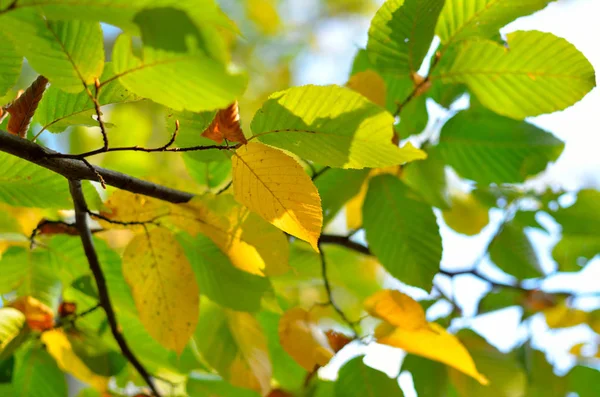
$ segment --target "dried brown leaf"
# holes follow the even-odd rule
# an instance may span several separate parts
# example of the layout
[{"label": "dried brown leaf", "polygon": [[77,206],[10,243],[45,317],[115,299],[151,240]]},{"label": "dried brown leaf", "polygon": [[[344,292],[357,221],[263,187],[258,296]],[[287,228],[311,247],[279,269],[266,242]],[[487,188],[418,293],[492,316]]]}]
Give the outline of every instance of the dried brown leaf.
[{"label": "dried brown leaf", "polygon": [[43,76],[38,76],[38,77],[27,90],[14,101],[6,110],[11,116],[8,125],[7,131],[22,138],[25,137],[33,116],[44,93],[47,87],[48,80]]},{"label": "dried brown leaf", "polygon": [[218,111],[214,119],[204,132],[203,131],[202,136],[221,144],[224,138],[231,142],[239,142],[243,144],[248,143],[241,129],[238,104],[237,100],[233,103],[226,108],[225,108]]}]

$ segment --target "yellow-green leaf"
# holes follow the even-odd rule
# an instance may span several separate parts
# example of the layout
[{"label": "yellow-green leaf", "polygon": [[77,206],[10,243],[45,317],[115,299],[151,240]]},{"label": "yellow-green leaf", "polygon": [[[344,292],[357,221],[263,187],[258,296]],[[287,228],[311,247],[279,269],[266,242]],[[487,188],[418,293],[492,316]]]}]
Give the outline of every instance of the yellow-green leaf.
[{"label": "yellow-green leaf", "polygon": [[71,374],[76,378],[100,391],[106,391],[108,387],[108,382],[109,378],[98,375],[91,371],[81,359],[76,355],[70,342],[64,332],[59,329],[53,329],[43,333],[41,338],[45,345],[48,352],[56,361],[58,365],[62,370]]},{"label": "yellow-green leaf", "polygon": [[317,243],[320,235],[323,220],[320,198],[316,187],[297,161],[281,151],[259,143],[250,143],[239,148],[232,157],[233,177],[233,187],[235,199],[280,229],[298,238],[308,242],[318,251]]},{"label": "yellow-green leaf", "polygon": [[366,307],[370,314],[385,321],[376,328],[375,335],[378,343],[385,344],[403,349],[407,352],[441,362],[477,379],[481,384],[487,384],[487,379],[477,371],[475,364],[468,351],[455,336],[449,333],[437,323],[427,323],[424,310],[418,303],[408,296],[397,291],[385,290],[377,293],[365,301]]},{"label": "yellow-green leaf", "polygon": [[387,88],[384,79],[376,72],[372,70],[365,70],[352,75],[346,85],[353,90],[359,93],[374,103],[384,108],[385,108],[386,104]]},{"label": "yellow-green leaf", "polygon": [[194,274],[182,248],[174,236],[167,229],[157,228],[148,233],[136,236],[128,245],[123,256],[123,274],[132,291],[133,297],[142,323],[150,335],[166,347],[181,353],[194,331],[198,320],[199,304],[199,291]]},{"label": "yellow-green leaf", "polygon": [[280,319],[278,331],[281,345],[288,354],[293,357],[295,361],[308,371],[312,371],[317,367],[326,365],[335,354],[330,345],[324,332],[318,328],[316,323],[310,318],[310,313],[301,308],[297,307],[286,312]]},{"label": "yellow-green leaf", "polygon": [[478,234],[489,222],[488,209],[481,204],[472,194],[462,193],[455,193],[450,195],[451,203],[450,209],[442,211],[443,219],[448,226],[454,230],[460,233],[471,236]]},{"label": "yellow-green leaf", "polygon": [[285,273],[289,270],[289,251],[287,239],[282,232],[242,205],[238,203],[229,195],[216,195],[206,195],[194,197],[190,202],[173,207],[171,219],[175,225],[193,236],[202,233],[211,239],[229,258],[234,266],[252,274],[273,276]]},{"label": "yellow-green leaf", "polygon": [[507,47],[491,40],[474,40],[465,42],[454,57],[442,58],[440,65],[434,72],[432,78],[439,79],[446,83],[465,83],[483,105],[497,113],[516,119],[520,119],[565,109],[582,99],[595,85],[595,74],[593,66],[577,48],[566,40],[550,34],[537,31],[517,31],[507,35]]}]

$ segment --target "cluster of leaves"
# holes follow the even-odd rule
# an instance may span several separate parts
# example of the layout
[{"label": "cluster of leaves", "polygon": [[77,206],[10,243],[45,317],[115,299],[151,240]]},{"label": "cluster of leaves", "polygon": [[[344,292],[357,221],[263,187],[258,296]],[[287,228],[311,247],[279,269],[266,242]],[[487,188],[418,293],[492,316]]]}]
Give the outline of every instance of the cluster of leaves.
[{"label": "cluster of leaves", "polygon": [[[123,395],[223,396],[402,395],[398,381],[354,358],[343,365],[335,382],[319,379],[317,371],[348,345],[379,343],[410,352],[401,367],[412,375],[419,396],[540,395],[597,395],[598,372],[584,365],[595,358],[586,356],[566,377],[555,377],[543,354],[525,343],[516,351],[504,355],[470,330],[453,334],[445,330],[459,309],[432,323],[425,311],[438,301],[455,302],[433,283],[436,278],[467,274],[488,282],[494,288],[479,303],[479,314],[519,305],[527,317],[543,312],[550,327],[563,328],[585,323],[600,334],[600,315],[568,306],[577,291],[546,292],[539,289],[545,274],[526,231],[529,227],[544,230],[535,217],[545,212],[563,227],[563,238],[552,251],[560,272],[579,272],[600,250],[600,192],[581,190],[574,205],[562,208],[557,202],[563,192],[525,190],[521,184],[561,156],[563,142],[523,119],[564,109],[582,99],[595,85],[595,69],[572,44],[549,33],[522,30],[500,38],[499,29],[517,18],[544,8],[552,0],[387,0],[372,19],[367,46],[357,54],[347,86],[305,86],[288,88],[270,95],[243,131],[236,101],[244,95],[248,77],[231,66],[230,40],[238,30],[212,0],[68,0],[0,0],[0,61],[1,129],[34,140],[45,131],[60,133],[78,126],[99,126],[100,148],[71,154],[53,153],[47,157],[81,162],[100,175],[90,161],[199,193],[188,201],[151,198],[124,190],[97,191],[88,181],[83,186],[87,215],[95,221],[93,245],[101,269],[94,269],[80,221],[73,223],[70,211],[78,201],[64,178],[70,170],[54,172],[35,164],[30,157],[0,153],[0,243],[3,251],[0,263],[0,392],[6,396],[67,396],[66,372],[89,386],[80,396]],[[488,224],[491,209],[505,214],[483,254],[514,281],[496,282],[479,269],[480,261],[460,273],[440,268],[442,253],[441,223],[466,236],[479,234]],[[139,125],[128,130],[118,125],[147,110],[164,115],[163,124],[176,128],[171,140],[162,146],[147,149]],[[17,99],[12,91],[20,76],[24,58],[41,77]],[[421,303],[397,290],[383,288],[391,278],[431,294]],[[107,63],[101,22],[121,28]],[[449,169],[471,184],[467,191],[450,185]],[[446,109],[444,117],[430,124],[427,103]],[[147,161],[153,156],[180,156],[184,169],[167,161]],[[333,219],[344,219],[350,235],[323,233],[336,230]],[[469,96],[469,108],[456,112],[456,101]],[[140,162],[133,168],[121,159],[135,153]],[[441,40],[431,60],[425,59],[436,36]],[[106,105],[111,105],[110,123],[103,120]],[[352,237],[364,229],[364,240]],[[425,61],[425,76],[417,74]],[[115,313],[119,328],[110,324]],[[184,173],[183,183],[172,176]]]}]

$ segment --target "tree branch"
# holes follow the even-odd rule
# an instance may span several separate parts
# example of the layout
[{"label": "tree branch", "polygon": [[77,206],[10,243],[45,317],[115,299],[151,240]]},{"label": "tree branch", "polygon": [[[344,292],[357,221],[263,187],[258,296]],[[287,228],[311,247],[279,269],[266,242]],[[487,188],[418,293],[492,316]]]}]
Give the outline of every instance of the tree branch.
[{"label": "tree branch", "polygon": [[115,313],[111,303],[107,285],[94,245],[88,222],[88,210],[82,188],[81,181],[72,179],[68,181],[75,209],[76,223],[82,242],[83,248],[98,289],[99,301],[100,306],[104,309],[113,336],[117,342],[124,357],[131,363],[153,392],[155,396],[161,397],[153,382],[149,373],[132,352],[119,329]]},{"label": "tree branch", "polygon": [[189,201],[194,195],[190,193],[173,189],[149,182],[124,174],[93,165],[89,167],[80,160],[59,158],[52,158],[56,153],[37,144],[10,134],[0,129],[0,150],[41,166],[48,169],[69,179],[80,180],[100,181],[99,176],[103,179],[106,184],[124,190],[174,203],[184,203]]}]

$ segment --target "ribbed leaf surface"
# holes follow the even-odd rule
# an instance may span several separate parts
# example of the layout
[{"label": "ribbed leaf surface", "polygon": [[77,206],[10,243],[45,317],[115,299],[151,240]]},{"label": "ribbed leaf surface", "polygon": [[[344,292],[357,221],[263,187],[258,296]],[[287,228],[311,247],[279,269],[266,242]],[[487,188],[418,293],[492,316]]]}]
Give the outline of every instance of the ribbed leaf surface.
[{"label": "ribbed leaf surface", "polygon": [[436,29],[436,33],[440,38],[443,44],[449,44],[473,37],[491,38],[498,33],[499,29],[521,16],[525,16],[541,9],[554,0],[446,0],[444,8],[440,16]]},{"label": "ribbed leaf surface", "polygon": [[481,102],[485,106],[499,114],[518,119],[553,112],[567,108],[582,99],[595,85],[595,73],[593,67],[583,54],[567,41],[552,34],[535,31],[518,31],[507,35],[508,49],[493,41],[479,40],[465,42],[455,56],[450,58],[442,58],[442,63],[434,72],[434,79],[441,79],[446,83],[465,83]]},{"label": "ribbed leaf surface", "polygon": [[434,276],[438,271],[442,252],[441,239],[433,210],[430,206],[412,197],[409,188],[396,178],[390,175],[376,176],[371,180],[363,208],[363,221],[369,246],[385,268],[395,277],[404,283],[429,290]]},{"label": "ribbed leaf surface", "polygon": [[102,31],[99,22],[67,21],[49,21],[44,19],[43,15],[33,10],[27,12],[11,13],[3,17],[0,26],[3,32],[14,44],[17,51],[24,56],[35,70],[49,79],[50,83],[65,91],[75,93],[84,90],[84,84],[92,84],[96,78],[100,77],[104,67],[104,52]]},{"label": "ribbed leaf surface", "polygon": [[22,66],[23,58],[16,50],[13,43],[8,40],[0,29],[0,54],[3,54],[0,58],[0,97],[5,95],[10,88],[15,85],[19,76]]},{"label": "ribbed leaf surface", "polygon": [[459,113],[446,124],[442,130],[438,147],[447,164],[451,165],[461,176],[484,184],[495,183],[511,183],[522,182],[529,176],[537,174],[546,168],[549,162],[555,161],[560,155],[564,147],[563,143],[551,134],[530,124],[523,121],[518,121],[497,115],[484,109],[472,109]]},{"label": "ribbed leaf surface", "polygon": [[348,168],[380,167],[399,164],[424,158],[425,154],[408,143],[404,148],[399,148],[391,142],[393,134],[393,116],[354,91],[338,86],[315,86],[309,85],[293,88],[273,94],[256,114],[251,124],[252,132],[261,142],[287,150],[301,157],[316,163],[333,167]]},{"label": "ribbed leaf surface", "polygon": [[516,225],[510,223],[505,225],[501,232],[492,243],[489,250],[491,260],[502,270],[520,280],[538,277],[542,275],[538,258],[528,237],[521,228]]},{"label": "ribbed leaf surface", "polygon": [[394,72],[400,74],[407,74],[418,71],[422,62],[430,47],[438,17],[444,5],[444,0],[387,0],[377,12],[371,23],[367,48],[371,60],[378,70],[386,72]]}]

